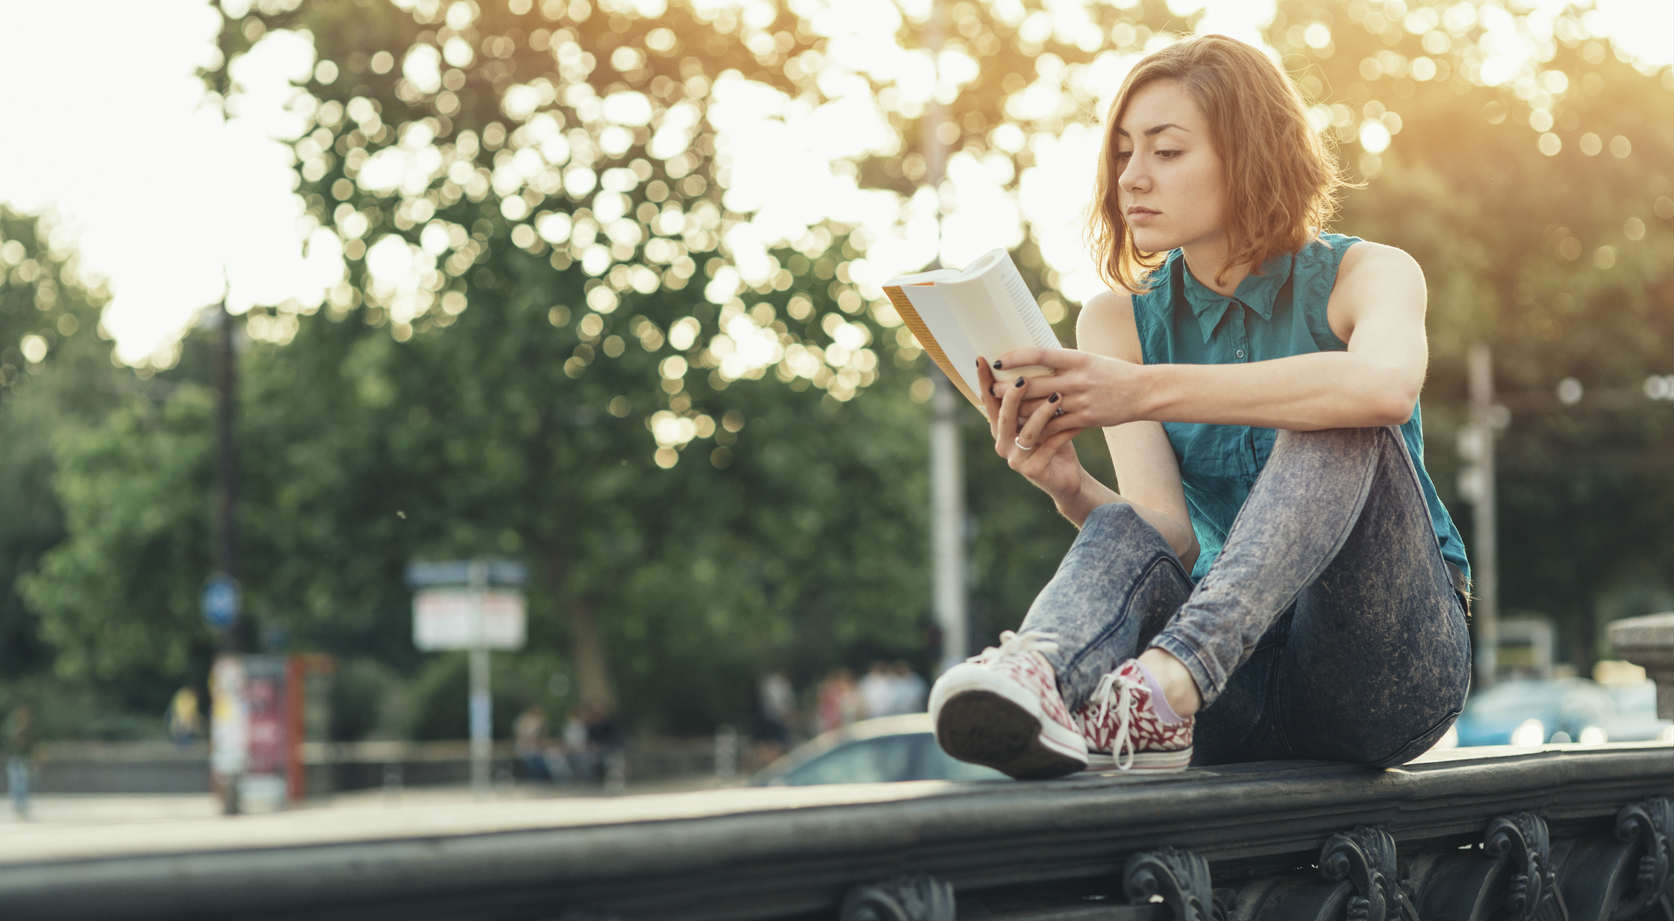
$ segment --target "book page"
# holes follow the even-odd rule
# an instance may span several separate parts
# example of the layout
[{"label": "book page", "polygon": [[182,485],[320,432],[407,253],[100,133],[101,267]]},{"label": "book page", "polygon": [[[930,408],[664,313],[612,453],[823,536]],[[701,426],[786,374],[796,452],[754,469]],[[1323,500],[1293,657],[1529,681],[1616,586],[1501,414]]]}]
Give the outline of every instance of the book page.
[{"label": "book page", "polygon": [[1031,344],[1043,348],[1057,349],[1062,347],[1018,269],[1008,257],[981,277],[997,307],[1012,314],[1018,321],[1018,327]]},{"label": "book page", "polygon": [[991,360],[1004,352],[1024,347],[1060,348],[1059,343],[1017,268],[1005,251],[995,250],[973,264],[971,274],[956,281],[944,282],[935,286],[946,293],[947,300],[953,305],[973,352]]},{"label": "book page", "polygon": [[921,318],[946,356],[953,370],[959,374],[969,392],[975,394],[980,391],[975,369],[978,353],[968,334],[965,311],[958,311],[950,302],[943,285],[922,285],[903,285],[901,289]]}]

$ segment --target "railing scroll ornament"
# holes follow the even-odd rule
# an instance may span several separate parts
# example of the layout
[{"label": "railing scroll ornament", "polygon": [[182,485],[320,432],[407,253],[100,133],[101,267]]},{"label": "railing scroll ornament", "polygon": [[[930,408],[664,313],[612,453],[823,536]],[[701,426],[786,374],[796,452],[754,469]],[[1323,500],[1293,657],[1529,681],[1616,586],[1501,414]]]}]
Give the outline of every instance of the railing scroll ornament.
[{"label": "railing scroll ornament", "polygon": [[877,883],[855,886],[846,893],[842,901],[839,917],[844,921],[955,921],[955,893],[952,884],[927,875],[899,877]]},{"label": "railing scroll ornament", "polygon": [[1660,907],[1659,917],[1674,917],[1674,895],[1671,891],[1671,842],[1674,837],[1674,799],[1666,797],[1653,797],[1625,807],[1618,814],[1615,829],[1615,838],[1624,843],[1638,843],[1641,850],[1632,890],[1623,898],[1623,904],[1612,914],[1615,919],[1633,919],[1651,916],[1645,911],[1654,905]]},{"label": "railing scroll ornament", "polygon": [[1124,892],[1130,903],[1143,904],[1159,895],[1168,909],[1170,917],[1179,921],[1213,921],[1221,916],[1215,910],[1209,865],[1207,860],[1186,850],[1170,847],[1135,854],[1126,863],[1123,873]]},{"label": "railing scroll ornament", "polygon": [[1507,916],[1522,921],[1564,921],[1569,917],[1552,864],[1549,830],[1543,819],[1529,811],[1495,818],[1487,828],[1483,845],[1486,855],[1496,860],[1506,861],[1511,875],[1504,906]]},{"label": "railing scroll ornament", "polygon": [[1347,905],[1347,917],[1352,921],[1387,921],[1393,919],[1416,921],[1417,914],[1411,900],[1398,881],[1395,839],[1383,828],[1357,825],[1352,832],[1334,834],[1324,845],[1319,860],[1320,871],[1328,880],[1349,882],[1355,892]]}]

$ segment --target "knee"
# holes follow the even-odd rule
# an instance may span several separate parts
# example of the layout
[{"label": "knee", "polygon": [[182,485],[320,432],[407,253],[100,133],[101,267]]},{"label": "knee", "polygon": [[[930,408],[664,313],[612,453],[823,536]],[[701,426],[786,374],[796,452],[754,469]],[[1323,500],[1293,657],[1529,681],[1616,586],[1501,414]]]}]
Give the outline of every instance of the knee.
[{"label": "knee", "polygon": [[1278,430],[1275,437],[1274,450],[1315,448],[1339,456],[1365,451],[1372,451],[1386,444],[1402,445],[1402,438],[1396,426],[1321,429],[1303,431],[1284,429]]},{"label": "knee", "polygon": [[1090,512],[1083,524],[1083,530],[1093,527],[1108,528],[1120,530],[1126,529],[1132,522],[1142,520],[1129,502],[1122,501],[1114,501],[1097,506]]}]

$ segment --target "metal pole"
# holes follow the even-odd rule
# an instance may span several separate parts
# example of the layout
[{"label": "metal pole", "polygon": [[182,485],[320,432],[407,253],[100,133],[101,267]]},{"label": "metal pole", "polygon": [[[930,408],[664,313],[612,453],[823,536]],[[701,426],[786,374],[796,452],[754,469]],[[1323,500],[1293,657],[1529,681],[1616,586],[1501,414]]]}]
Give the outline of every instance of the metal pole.
[{"label": "metal pole", "polygon": [[1471,424],[1476,430],[1480,457],[1476,460],[1481,474],[1475,495],[1473,571],[1474,584],[1473,617],[1476,626],[1475,681],[1478,689],[1493,685],[1497,666],[1498,627],[1497,554],[1494,394],[1490,346],[1479,342],[1471,345],[1468,354],[1468,377],[1471,411]]},{"label": "metal pole", "polygon": [[[213,553],[215,571],[238,585],[238,530],[237,511],[239,463],[236,439],[236,408],[237,360],[234,339],[233,318],[226,304],[231,285],[223,264],[224,290],[221,302],[216,309],[218,322],[215,373],[217,394],[216,437],[217,443],[216,538]],[[230,92],[228,27],[225,19],[217,39],[222,61],[214,73],[215,88],[224,116]],[[242,611],[235,608],[232,620],[221,632],[220,645],[223,655],[238,657],[245,651],[246,619]],[[223,778],[222,813],[234,816],[241,811],[238,793],[242,778],[241,770]],[[218,1],[215,8],[225,18]]]},{"label": "metal pole", "polygon": [[[940,667],[942,671],[963,660],[969,650],[964,535],[965,510],[962,454],[956,417],[963,400],[949,381],[936,374],[932,403],[931,436],[933,602],[935,617],[941,633]],[[921,123],[927,169],[925,178],[937,196],[935,265],[939,265],[941,221],[943,217],[942,192],[946,154],[938,132],[943,114],[942,108],[933,97]],[[932,2],[925,35],[926,45],[934,62],[940,55],[946,15],[940,3]]]},{"label": "metal pole", "polygon": [[965,515],[962,458],[955,415],[964,401],[946,379],[938,378],[932,401],[931,452],[933,513],[932,534],[934,580],[933,585],[936,619],[941,631],[941,669],[945,670],[963,660],[969,648],[963,525]]},{"label": "metal pole", "polygon": [[492,748],[492,709],[490,663],[484,628],[484,606],[487,587],[486,565],[479,560],[470,563],[470,582],[474,598],[473,607],[472,645],[469,652],[469,722],[472,790],[480,795],[489,792]]}]

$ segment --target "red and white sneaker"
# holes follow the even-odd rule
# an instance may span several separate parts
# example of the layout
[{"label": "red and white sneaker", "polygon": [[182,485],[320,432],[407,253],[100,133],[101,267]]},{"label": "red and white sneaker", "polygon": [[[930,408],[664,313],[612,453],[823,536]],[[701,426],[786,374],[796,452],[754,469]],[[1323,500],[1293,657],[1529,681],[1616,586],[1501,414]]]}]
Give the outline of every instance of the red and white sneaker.
[{"label": "red and white sneaker", "polygon": [[953,757],[995,768],[1015,778],[1050,778],[1082,770],[1087,766],[1087,747],[1059,692],[1053,670],[1041,653],[1053,651],[1058,643],[1048,634],[1002,632],[1000,644],[948,670],[936,681],[929,698],[929,710],[939,745]]},{"label": "red and white sneaker", "polygon": [[1192,757],[1194,717],[1188,717],[1178,722],[1164,724],[1153,706],[1153,696],[1138,660],[1128,659],[1112,672],[1104,676],[1089,699],[1075,714],[1085,736],[1090,768],[1147,771],[1178,771],[1188,767]]}]

